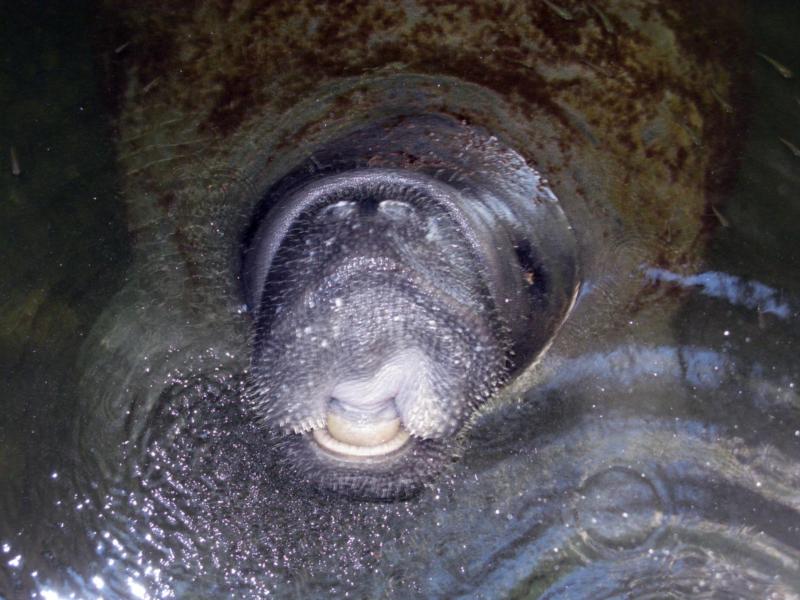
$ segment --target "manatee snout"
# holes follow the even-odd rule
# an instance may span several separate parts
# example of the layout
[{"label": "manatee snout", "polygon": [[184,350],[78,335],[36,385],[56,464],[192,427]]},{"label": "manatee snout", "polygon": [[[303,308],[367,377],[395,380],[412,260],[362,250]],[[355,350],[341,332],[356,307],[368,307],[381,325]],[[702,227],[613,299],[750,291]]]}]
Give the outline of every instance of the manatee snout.
[{"label": "manatee snout", "polygon": [[[253,316],[253,353],[248,396],[261,423],[279,436],[280,461],[288,472],[320,489],[365,499],[392,499],[411,496],[436,474],[456,448],[456,439],[478,407],[494,396],[506,381],[536,355],[567,312],[576,286],[573,246],[566,221],[550,191],[509,186],[508,151],[494,173],[485,170],[477,178],[467,162],[442,163],[442,145],[452,145],[463,132],[447,118],[427,116],[419,122],[440,133],[414,169],[366,154],[363,136],[373,136],[388,157],[419,150],[419,142],[408,134],[407,120],[374,126],[328,144],[269,189],[245,245],[243,272],[246,299]],[[531,185],[539,182],[512,169],[510,174]],[[491,148],[483,147],[481,161],[491,165]],[[556,226],[565,237],[554,243]],[[536,227],[525,227],[525,219],[538,221]],[[436,168],[425,164],[437,156]]]}]

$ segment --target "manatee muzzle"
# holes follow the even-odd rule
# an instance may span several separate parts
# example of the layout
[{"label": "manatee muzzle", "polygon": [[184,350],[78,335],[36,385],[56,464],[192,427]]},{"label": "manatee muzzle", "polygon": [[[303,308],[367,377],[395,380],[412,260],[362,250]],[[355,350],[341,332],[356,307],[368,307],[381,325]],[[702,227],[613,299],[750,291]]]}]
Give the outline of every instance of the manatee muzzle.
[{"label": "manatee muzzle", "polygon": [[287,470],[315,487],[368,499],[391,499],[415,493],[441,469],[474,411],[495,394],[509,376],[522,370],[546,345],[568,312],[577,291],[576,243],[555,196],[523,159],[485,132],[441,115],[420,115],[374,124],[318,147],[309,158],[270,186],[245,237],[242,276],[246,301],[253,318],[253,350],[249,394],[255,415],[280,438],[279,451]]}]

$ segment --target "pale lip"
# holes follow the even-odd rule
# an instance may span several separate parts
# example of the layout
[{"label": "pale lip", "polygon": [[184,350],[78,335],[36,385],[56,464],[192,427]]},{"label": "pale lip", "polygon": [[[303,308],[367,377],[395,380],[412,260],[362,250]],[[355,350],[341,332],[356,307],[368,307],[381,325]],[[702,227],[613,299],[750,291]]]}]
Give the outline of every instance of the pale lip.
[{"label": "pale lip", "polygon": [[322,449],[339,457],[357,460],[386,456],[400,449],[408,440],[410,435],[402,426],[401,419],[392,401],[388,400],[372,406],[372,410],[363,412],[350,410],[339,401],[330,401],[326,419],[326,427],[313,430],[313,438]]},{"label": "pale lip", "polygon": [[332,413],[328,413],[328,427],[321,429],[315,429],[312,433],[315,442],[324,450],[340,457],[355,460],[360,460],[387,456],[397,451],[404,446],[411,436],[402,426],[399,418],[377,423],[363,424],[355,423],[342,418]]}]

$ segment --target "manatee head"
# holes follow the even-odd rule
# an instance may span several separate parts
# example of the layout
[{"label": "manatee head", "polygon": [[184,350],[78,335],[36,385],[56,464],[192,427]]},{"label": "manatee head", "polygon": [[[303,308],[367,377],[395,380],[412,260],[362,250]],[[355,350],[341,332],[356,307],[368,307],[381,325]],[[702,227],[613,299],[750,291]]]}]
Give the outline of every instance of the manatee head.
[{"label": "manatee head", "polygon": [[[105,0],[102,21],[110,36],[98,60],[108,65],[120,184],[131,254],[122,285],[87,334],[74,374],[77,391],[64,394],[31,351],[24,374],[40,380],[9,413],[20,446],[5,446],[0,461],[18,492],[0,495],[8,533],[1,533],[0,594],[57,597],[485,597],[669,595],[781,594],[795,579],[800,558],[788,524],[797,512],[795,365],[786,357],[796,338],[782,336],[761,311],[745,316],[733,297],[759,303],[764,290],[706,270],[713,223],[731,218],[725,249],[748,239],[723,201],[741,135],[741,70],[749,68],[731,5],[654,0],[481,3],[403,2],[138,2]],[[45,243],[35,255],[65,284],[31,294],[4,319],[8,330],[21,316],[38,338],[50,322],[73,317],[64,301],[79,291]],[[74,208],[59,196],[52,213],[13,207],[27,222],[41,214],[43,243],[52,221]],[[88,239],[75,256],[93,262],[104,247]],[[740,222],[761,192],[734,201]],[[405,499],[428,485],[436,490],[393,505],[352,501]],[[63,115],[75,115],[74,95],[68,94]],[[98,271],[80,267],[90,288]],[[52,52],[33,52],[50,67]],[[66,190],[81,190],[69,175]]]},{"label": "manatee head", "polygon": [[[253,315],[252,363],[249,376],[249,400],[261,423],[280,437],[278,453],[286,470],[318,488],[370,499],[393,499],[412,495],[458,451],[458,437],[480,406],[492,398],[508,378],[538,355],[567,313],[577,287],[574,239],[553,193],[520,156],[483,131],[441,115],[419,115],[370,124],[321,147],[268,190],[245,240],[242,273],[247,304]],[[474,150],[463,152],[464,142],[470,142]]]},{"label": "manatee head", "polygon": [[[108,56],[121,131],[119,149],[129,230],[135,237],[135,276],[96,332],[94,346],[124,363],[117,376],[83,384],[97,407],[86,408],[80,437],[93,447],[101,434],[111,448],[132,437],[128,429],[147,430],[155,409],[167,404],[154,390],[180,379],[247,375],[243,401],[259,424],[271,486],[273,456],[300,491],[313,487],[358,498],[391,499],[410,496],[460,452],[460,437],[481,409],[502,405],[498,391],[517,399],[545,378],[539,356],[575,356],[628,334],[632,313],[655,306],[663,295],[641,280],[642,263],[685,273],[696,264],[704,246],[711,197],[727,164],[730,119],[718,106],[731,100],[736,86],[720,65],[726,48],[676,26],[697,19],[690,10],[644,0],[560,18],[547,3],[511,5],[499,13],[472,2],[459,11],[432,1],[353,10],[335,3],[241,4],[123,9]],[[84,371],[109,373],[98,350]],[[143,383],[120,397],[129,380]],[[134,337],[125,327],[133,321],[140,329]],[[91,459],[110,463],[100,451]]]}]

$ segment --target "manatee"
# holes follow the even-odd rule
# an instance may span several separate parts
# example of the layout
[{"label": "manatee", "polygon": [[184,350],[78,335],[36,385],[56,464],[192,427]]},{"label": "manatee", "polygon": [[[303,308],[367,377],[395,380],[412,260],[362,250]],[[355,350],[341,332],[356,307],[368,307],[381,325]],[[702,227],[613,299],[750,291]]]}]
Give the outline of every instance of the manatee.
[{"label": "manatee", "polygon": [[[714,426],[674,422],[671,410],[725,415],[714,388],[735,389],[741,381],[721,355],[676,342],[675,323],[685,317],[686,290],[702,262],[735,168],[745,61],[740,9],[651,0],[576,2],[522,3],[199,2],[170,5],[109,2],[103,9],[107,89],[115,109],[118,154],[134,260],[124,285],[95,325],[78,359],[82,382],[74,435],[76,459],[65,494],[83,535],[59,554],[68,571],[54,589],[103,589],[119,597],[325,596],[522,597],[601,593],[687,591],[786,593],[799,550],[778,526],[768,527],[755,559],[740,559],[749,518],[726,495],[794,522],[797,508],[787,490],[800,476],[782,441],[765,466],[757,440]],[[730,477],[718,475],[739,456],[741,463]],[[771,414],[792,417],[765,400]]]},{"label": "manatee", "polygon": [[[655,3],[612,5],[561,14],[547,3],[498,15],[479,4],[456,9],[434,5],[350,8],[320,5],[253,7],[238,4],[123,13],[124,34],[110,45],[123,50],[112,57],[120,109],[120,160],[126,173],[129,221],[142,267],[128,293],[148,295],[147,307],[169,305],[176,338],[161,325],[141,332],[142,349],[130,346],[130,318],[109,312],[109,330],[96,329],[104,347],[124,338],[127,356],[148,356],[163,378],[175,365],[186,370],[185,356],[166,359],[165,348],[199,347],[198,338],[239,338],[229,355],[250,358],[244,397],[261,425],[279,438],[282,470],[307,485],[364,498],[391,499],[415,494],[460,449],[459,436],[501,389],[531,378],[538,357],[551,345],[573,351],[627,322],[635,304],[654,305],[636,272],[645,257],[668,270],[688,269],[698,257],[710,209],[730,167],[728,130],[736,124],[718,103],[735,103],[737,81],[727,66],[726,46],[679,39],[681,17]],[[156,402],[152,397],[136,403],[140,423]],[[164,322],[163,315],[141,316],[139,324]],[[95,394],[104,414],[113,413],[102,394]],[[231,373],[246,370],[240,363],[217,367]],[[142,303],[126,299],[120,311]],[[692,152],[702,135],[703,154]]]}]

